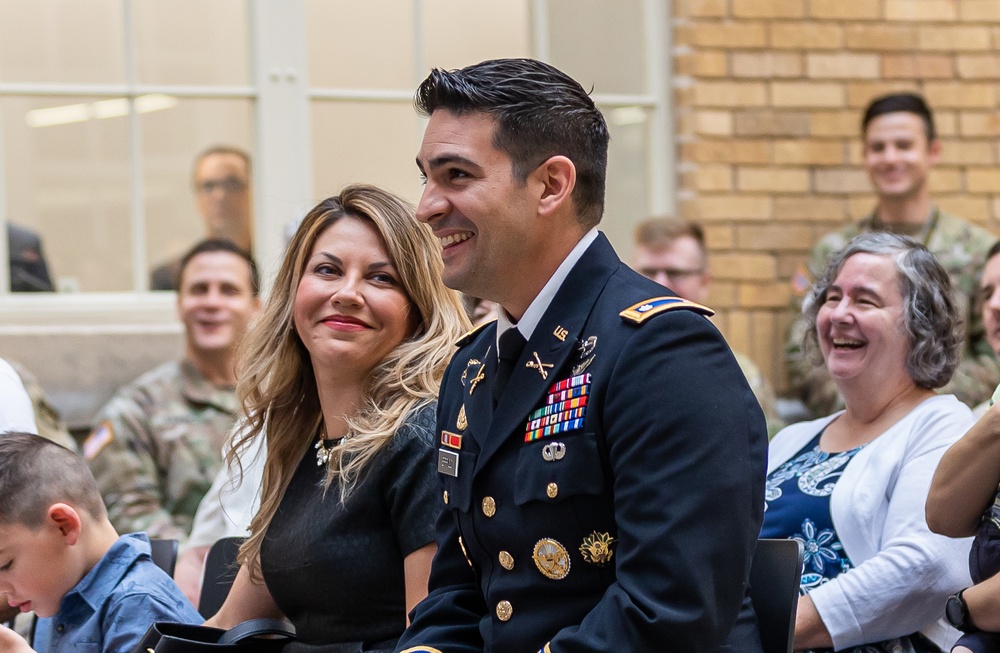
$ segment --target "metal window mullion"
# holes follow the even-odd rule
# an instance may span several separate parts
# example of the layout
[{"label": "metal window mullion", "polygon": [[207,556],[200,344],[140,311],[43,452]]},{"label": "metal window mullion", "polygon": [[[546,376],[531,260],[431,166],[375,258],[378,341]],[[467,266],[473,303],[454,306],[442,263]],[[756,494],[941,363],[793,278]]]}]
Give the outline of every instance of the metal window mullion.
[{"label": "metal window mullion", "polygon": [[253,98],[256,94],[255,88],[248,86],[220,86],[145,84],[98,84],[28,83],[0,83],[0,96],[77,96],[118,97],[130,95],[161,94],[192,98]]},{"label": "metal window mullion", "polygon": [[8,240],[7,219],[6,173],[5,169],[6,151],[4,135],[4,124],[2,106],[2,97],[0,97],[0,297],[10,294],[10,256]]},{"label": "metal window mullion", "polygon": [[533,7],[532,16],[533,30],[532,37],[534,53],[533,54],[535,58],[542,61],[549,62],[551,57],[549,17],[549,5],[548,0],[533,0]]},{"label": "metal window mullion", "polygon": [[128,102],[128,119],[130,208],[132,279],[132,289],[139,292],[148,290],[144,193],[142,178],[142,159],[141,126],[135,105],[137,78],[137,65],[131,0],[123,0],[124,48],[126,83],[126,95]]},{"label": "metal window mullion", "polygon": [[406,89],[368,89],[328,88],[309,88],[307,93],[310,100],[318,100],[359,101],[372,102],[409,103],[413,101],[413,91]]},{"label": "metal window mullion", "polygon": [[672,118],[669,101],[669,64],[670,41],[669,18],[665,10],[665,3],[661,0],[645,0],[644,7],[647,69],[647,90],[653,101],[650,122],[648,166],[649,207],[654,214],[675,213],[676,182],[674,175]]}]

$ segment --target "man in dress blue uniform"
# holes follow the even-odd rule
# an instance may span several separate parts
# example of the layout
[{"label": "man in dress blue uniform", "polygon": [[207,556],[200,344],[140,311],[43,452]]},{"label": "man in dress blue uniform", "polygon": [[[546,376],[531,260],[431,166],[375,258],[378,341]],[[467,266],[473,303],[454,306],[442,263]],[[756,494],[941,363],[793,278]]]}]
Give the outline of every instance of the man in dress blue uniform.
[{"label": "man in dress blue uniform", "polygon": [[[442,245],[447,285],[501,304],[500,319],[465,336],[442,383],[438,416],[438,465],[443,505],[428,597],[415,608],[398,652],[464,652],[717,651],[727,639],[743,603],[750,562],[762,517],[766,435],[763,415],[723,338],[705,316],[709,309],[678,298],[624,266],[597,227],[603,211],[608,132],[601,113],[578,83],[548,64],[523,58],[484,62],[458,71],[434,70],[417,91],[417,107],[430,118],[416,162],[427,180],[416,217],[431,226]],[[730,639],[734,651],[760,651],[752,615],[747,629]]]}]

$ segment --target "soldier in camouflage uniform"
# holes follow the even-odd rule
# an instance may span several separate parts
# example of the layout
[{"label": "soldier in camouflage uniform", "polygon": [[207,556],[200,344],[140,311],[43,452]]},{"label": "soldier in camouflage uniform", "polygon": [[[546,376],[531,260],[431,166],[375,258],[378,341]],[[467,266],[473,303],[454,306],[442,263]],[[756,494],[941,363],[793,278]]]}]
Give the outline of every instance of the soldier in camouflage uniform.
[{"label": "soldier in camouflage uniform", "polygon": [[[808,263],[810,279],[802,278],[796,281],[795,290],[802,294],[823,271],[832,254],[844,247],[855,235],[867,231],[890,231],[911,236],[921,242],[936,256],[948,273],[954,287],[960,315],[965,319],[966,335],[964,355],[951,382],[939,391],[953,394],[971,407],[989,398],[1000,379],[1000,365],[986,340],[977,300],[979,278],[987,252],[996,240],[995,235],[958,217],[940,211],[932,204],[927,186],[927,174],[940,157],[940,143],[935,136],[932,115],[921,97],[909,94],[896,94],[877,99],[868,106],[863,122],[865,167],[879,196],[878,203],[872,213],[863,220],[823,237],[813,249]],[[817,415],[827,415],[843,404],[824,366],[802,349],[804,321],[800,315],[792,328],[785,353],[790,384],[807,406]]]},{"label": "soldier in camouflage uniform", "polygon": [[210,240],[199,243],[182,259],[178,308],[185,330],[185,359],[164,364],[121,389],[98,414],[96,427],[82,447],[97,480],[113,523],[120,532],[146,531],[152,537],[185,540],[200,501],[209,488],[221,464],[221,449],[236,419],[235,374],[236,346],[259,307],[257,270],[249,255],[228,241]]}]

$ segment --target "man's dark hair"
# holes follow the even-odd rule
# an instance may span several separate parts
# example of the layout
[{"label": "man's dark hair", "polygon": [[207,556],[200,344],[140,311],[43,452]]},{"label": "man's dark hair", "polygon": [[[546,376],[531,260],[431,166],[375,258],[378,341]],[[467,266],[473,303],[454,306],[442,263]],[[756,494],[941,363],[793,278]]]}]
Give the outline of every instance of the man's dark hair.
[{"label": "man's dark hair", "polygon": [[511,159],[514,177],[523,183],[531,172],[552,156],[561,155],[570,159],[576,167],[577,178],[572,197],[580,222],[587,228],[597,224],[603,215],[609,133],[605,119],[586,91],[572,78],[548,64],[533,59],[499,59],[486,61],[458,70],[433,69],[417,90],[414,103],[418,112],[426,116],[441,108],[457,116],[479,112],[491,115],[496,122],[492,145]]},{"label": "man's dark hair", "polygon": [[995,256],[1000,253],[1000,241],[996,241],[991,247],[988,251],[983,262],[987,262]]},{"label": "man's dark hair", "polygon": [[864,113],[862,121],[862,135],[865,134],[871,121],[882,115],[897,112],[905,112],[915,114],[923,120],[928,143],[934,141],[937,135],[932,112],[923,97],[914,93],[895,93],[876,98],[869,104]]},{"label": "man's dark hair", "polygon": [[38,435],[20,432],[0,433],[0,525],[20,524],[34,530],[43,524],[48,507],[55,503],[66,503],[86,512],[96,519],[106,518],[107,513],[95,480],[85,460],[67,449]]},{"label": "man's dark hair", "polygon": [[208,157],[214,155],[232,155],[241,158],[245,164],[246,170],[248,177],[252,175],[252,165],[250,155],[244,150],[234,146],[224,145],[214,145],[200,152],[196,157],[193,163],[192,174],[192,180],[196,177],[198,168],[202,161]]},{"label": "man's dark hair", "polygon": [[182,283],[184,271],[192,259],[200,254],[218,252],[226,252],[231,253],[243,259],[249,267],[250,273],[251,288],[253,296],[258,296],[260,289],[260,281],[258,268],[251,254],[231,241],[224,239],[213,238],[202,240],[191,248],[181,259],[177,277],[177,285],[179,290]]}]

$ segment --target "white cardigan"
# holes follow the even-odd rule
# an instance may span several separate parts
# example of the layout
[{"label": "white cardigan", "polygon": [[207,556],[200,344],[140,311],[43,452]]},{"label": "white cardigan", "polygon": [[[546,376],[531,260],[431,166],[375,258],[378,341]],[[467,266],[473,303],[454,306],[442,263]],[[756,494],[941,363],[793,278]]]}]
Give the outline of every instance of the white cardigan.
[{"label": "white cardigan", "polygon": [[[934,471],[946,449],[966,432],[975,421],[970,409],[951,395],[939,395],[926,400],[855,455],[847,465],[830,498],[831,519],[854,568],[811,591],[810,596],[831,635],[835,649],[875,642],[921,631],[947,652],[960,634],[941,620],[947,596],[971,584],[968,557],[972,538],[952,539],[930,533],[925,520],[925,504]],[[779,432],[770,444],[768,474],[792,457],[841,412],[824,418],[792,425]]]}]

